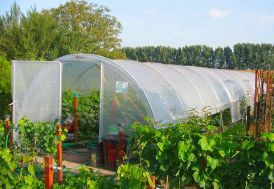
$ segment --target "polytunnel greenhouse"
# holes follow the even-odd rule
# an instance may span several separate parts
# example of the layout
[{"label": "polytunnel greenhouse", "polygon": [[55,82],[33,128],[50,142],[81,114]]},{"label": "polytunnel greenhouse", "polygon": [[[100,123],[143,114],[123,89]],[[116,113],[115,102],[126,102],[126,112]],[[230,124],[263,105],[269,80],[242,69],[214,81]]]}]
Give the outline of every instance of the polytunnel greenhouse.
[{"label": "polytunnel greenhouse", "polygon": [[226,109],[230,109],[232,121],[236,121],[241,119],[240,110],[240,103],[243,98],[247,97],[248,102],[251,106],[254,95],[254,87],[255,73],[237,71],[165,64],[159,63],[142,63],[130,60],[112,60],[97,55],[79,54],[62,56],[54,61],[13,61],[12,66],[13,116],[13,122],[17,123],[24,115],[34,121],[49,121],[57,119],[61,120],[62,104],[62,95],[65,90],[69,89],[75,91],[81,95],[85,95],[92,90],[100,90],[100,126],[99,133],[100,137],[110,134],[117,134],[120,125],[128,126],[135,121],[142,122],[145,116],[149,116],[157,122],[166,123],[175,121],[178,119],[187,117],[191,111],[202,115],[205,111],[211,114],[214,114]]}]

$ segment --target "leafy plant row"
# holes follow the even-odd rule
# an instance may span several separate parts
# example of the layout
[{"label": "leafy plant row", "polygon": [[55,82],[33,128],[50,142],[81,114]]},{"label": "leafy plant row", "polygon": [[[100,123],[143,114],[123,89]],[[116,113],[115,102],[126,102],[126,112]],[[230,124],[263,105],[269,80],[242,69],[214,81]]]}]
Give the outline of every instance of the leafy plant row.
[{"label": "leafy plant row", "polygon": [[[84,166],[79,169],[79,174],[71,173],[65,173],[64,180],[62,184],[55,183],[53,187],[55,189],[70,189],[74,188],[81,189],[127,189],[137,189],[146,188],[147,185],[151,184],[150,174],[142,168],[136,165],[131,165],[127,164],[125,165],[121,165],[118,170],[116,175],[112,176],[103,176],[98,173],[91,170]],[[23,163],[17,163],[21,160],[19,156],[14,156],[8,149],[0,150],[0,188],[12,189],[14,188],[33,189],[31,188],[39,189],[43,189],[45,185],[43,179],[43,170],[41,170],[41,167],[33,162]]]},{"label": "leafy plant row", "polygon": [[[45,185],[44,180],[44,173],[43,166],[36,163],[34,157],[38,155],[44,155],[46,154],[55,155],[57,142],[66,138],[64,132],[59,138],[56,134],[57,130],[55,122],[40,122],[34,123],[26,118],[24,118],[18,122],[18,127],[12,127],[19,135],[20,140],[14,143],[11,150],[5,148],[4,140],[5,136],[3,132],[4,125],[1,121],[0,161],[0,188],[22,188],[26,189],[39,188],[43,189]],[[125,165],[121,165],[117,171],[117,174],[113,176],[103,176],[85,167],[80,168],[79,174],[74,174],[69,172],[64,175],[65,179],[62,184],[54,184],[54,188],[59,189],[84,188],[91,189],[124,189],[129,188],[136,189],[145,188],[147,184],[151,183],[150,174],[145,170],[137,165],[131,165],[127,164]]]},{"label": "leafy plant row", "polygon": [[142,166],[160,179],[166,179],[167,175],[171,180],[171,186],[178,188],[185,186],[193,186],[205,188],[271,188],[274,181],[274,133],[263,133],[259,139],[249,136],[240,136],[235,135],[223,136],[217,133],[216,126],[210,125],[210,118],[202,118],[192,117],[187,121],[173,124],[164,129],[157,129],[152,126],[156,123],[149,123],[148,125],[134,124],[135,134],[131,141],[132,154],[131,155],[134,162]]}]

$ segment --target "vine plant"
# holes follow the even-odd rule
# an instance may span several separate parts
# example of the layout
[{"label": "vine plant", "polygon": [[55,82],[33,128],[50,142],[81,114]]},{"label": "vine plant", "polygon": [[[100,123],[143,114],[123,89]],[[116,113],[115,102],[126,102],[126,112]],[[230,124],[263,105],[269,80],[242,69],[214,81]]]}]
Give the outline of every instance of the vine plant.
[{"label": "vine plant", "polygon": [[20,138],[19,142],[14,142],[14,144],[13,148],[15,153],[18,153],[22,155],[27,160],[32,158],[37,155],[43,155],[47,154],[52,155],[56,154],[56,150],[57,150],[56,146],[59,140],[64,141],[66,136],[65,137],[66,130],[61,131],[64,133],[60,136],[57,136],[56,133],[57,131],[56,122],[38,122],[34,123],[25,117],[19,121],[18,124],[19,140]]},{"label": "vine plant", "polygon": [[252,137],[239,135],[225,137],[215,131],[217,128],[210,124],[210,118],[205,117],[200,119],[196,117],[183,122],[173,124],[164,129],[157,129],[150,126],[154,124],[143,125],[136,123],[132,126],[135,130],[135,134],[131,140],[132,157],[131,161],[136,163],[142,166],[160,179],[165,179],[167,175],[171,177],[171,183],[176,189],[185,186],[196,186],[204,188],[268,188],[272,187],[274,180],[274,133],[263,133],[259,141]]}]

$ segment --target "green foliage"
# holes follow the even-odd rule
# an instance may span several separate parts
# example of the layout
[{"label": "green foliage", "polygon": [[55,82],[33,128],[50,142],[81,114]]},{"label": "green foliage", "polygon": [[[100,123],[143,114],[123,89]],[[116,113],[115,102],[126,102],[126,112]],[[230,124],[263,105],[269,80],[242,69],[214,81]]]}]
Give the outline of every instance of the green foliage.
[{"label": "green foliage", "polygon": [[[79,138],[82,140],[92,140],[97,139],[99,131],[99,114],[100,96],[100,92],[98,91],[91,91],[88,95],[79,97],[78,109],[77,110],[79,118]],[[73,101],[74,99],[73,92],[70,90],[66,90],[63,95],[62,102],[62,112],[63,120],[64,120],[69,116],[73,116],[74,112],[74,105]]]},{"label": "green foliage", "polygon": [[[19,144],[15,143],[14,145],[14,149],[17,154],[19,153],[19,154],[23,155],[23,157],[27,158],[26,161],[30,158],[32,158],[37,155],[42,155],[46,154],[55,155],[56,153],[56,148],[58,141],[64,139],[65,134],[63,134],[59,137],[55,134],[57,133],[56,122],[35,122],[37,123],[32,122],[26,118],[24,118],[19,121],[18,122],[18,128],[20,140]],[[23,161],[25,160],[24,158]]]},{"label": "green foliage", "polygon": [[10,112],[8,105],[11,101],[11,69],[10,62],[6,60],[7,59],[3,56],[0,56],[0,77],[1,75],[0,84],[0,119],[4,117],[1,117],[5,114],[9,114]]},{"label": "green foliage", "polygon": [[144,188],[145,189],[148,184],[151,185],[152,185],[152,181],[150,177],[150,173],[138,165],[134,165],[126,164],[120,166],[117,171],[118,179],[117,177],[118,183],[118,187],[122,189],[129,189],[127,188],[134,189],[140,189]]},{"label": "green foliage", "polygon": [[[59,31],[64,34],[60,37],[62,37],[62,50],[64,54],[77,53],[92,53],[108,57],[117,58],[119,57],[119,49],[121,40],[117,37],[121,30],[121,24],[115,17],[110,15],[110,11],[107,7],[103,6],[99,6],[95,4],[89,3],[83,0],[72,0],[58,7],[43,11],[49,13],[56,21],[60,27]],[[123,56],[121,52],[120,55]]]},{"label": "green foliage", "polygon": [[35,166],[32,164],[28,164],[27,167],[19,167],[17,163],[18,159],[10,153],[10,151],[6,149],[0,151],[0,165],[1,169],[0,170],[0,188],[5,188],[9,189],[16,188],[23,188],[27,189],[36,188],[43,188],[44,186],[43,182],[37,179],[36,175],[35,174]]},{"label": "green foliage", "polygon": [[177,188],[181,186],[190,186],[195,185],[204,188],[269,188],[273,182],[273,174],[274,168],[273,133],[268,133],[262,134],[262,139],[258,140],[254,138],[246,136],[223,136],[216,133],[217,128],[210,124],[210,118],[193,118],[184,122],[171,125],[163,129],[159,129],[149,126],[136,123],[132,126],[136,131],[131,140],[132,156],[132,160],[139,163],[155,175],[160,179],[164,179],[168,175],[173,178],[172,185]]},{"label": "green foliage", "polygon": [[142,168],[137,165],[124,164],[120,166],[117,171],[117,180],[115,180],[115,176],[103,176],[97,173],[90,170],[86,167],[80,167],[78,175],[74,175],[70,173],[66,174],[64,183],[60,185],[54,183],[54,188],[57,189],[83,188],[94,189],[129,189],[127,188],[134,189],[140,189],[144,188],[145,189],[147,185],[152,183],[149,172],[146,171]]},{"label": "green foliage", "polygon": [[6,54],[9,60],[14,59],[25,59],[29,60],[46,59],[52,59],[56,58],[58,54],[57,49],[56,43],[60,35],[57,30],[58,26],[54,19],[47,14],[42,14],[34,10],[29,10],[25,16],[21,11],[19,7],[15,3],[7,14],[0,18],[3,24],[3,32],[0,38],[1,43],[0,48],[0,54]]},{"label": "green foliage", "polygon": [[0,149],[3,149],[4,148],[5,134],[5,122],[2,120],[0,120]]},{"label": "green foliage", "polygon": [[260,44],[241,43],[234,45],[233,50],[229,47],[225,47],[223,48],[219,47],[214,50],[214,49],[205,45],[198,45],[186,46],[175,49],[175,48],[161,46],[135,47],[136,48],[127,47],[123,48],[126,55],[129,59],[137,60],[143,62],[149,61],[162,63],[169,64],[190,65],[195,66],[215,68],[236,69],[259,69],[257,68],[266,69],[274,69],[274,46],[271,44]]},{"label": "green foliage", "polygon": [[117,35],[121,32],[121,26],[117,19],[109,14],[110,10],[103,6],[98,6],[82,0],[71,0],[64,5],[48,10],[43,10],[41,13],[34,9],[28,10],[26,14],[22,13],[16,3],[13,4],[10,9],[5,15],[0,17],[0,55],[6,55],[8,60],[22,59],[29,60],[52,60],[65,54],[78,53],[92,53],[113,58],[121,58],[125,57],[124,53],[120,50],[120,40]]},{"label": "green foliage", "polygon": [[92,171],[87,168],[87,167],[84,166],[79,169],[79,174],[76,175],[74,174],[69,173],[65,175],[65,181],[60,185],[59,185],[56,183],[53,188],[56,189],[63,189],[78,188],[97,189],[111,189],[115,188],[115,186],[114,177],[104,176],[102,176],[98,173]]}]

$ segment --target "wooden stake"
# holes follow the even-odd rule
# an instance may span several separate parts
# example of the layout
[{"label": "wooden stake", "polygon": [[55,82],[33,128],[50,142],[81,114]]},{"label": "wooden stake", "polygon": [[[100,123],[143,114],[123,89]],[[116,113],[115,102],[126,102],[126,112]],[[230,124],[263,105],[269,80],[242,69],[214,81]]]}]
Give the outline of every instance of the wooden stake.
[{"label": "wooden stake", "polygon": [[118,156],[119,164],[123,164],[124,151],[125,143],[125,133],[123,129],[121,128],[120,127],[119,136],[118,151]]},{"label": "wooden stake", "polygon": [[250,128],[250,120],[251,114],[250,116],[251,110],[251,106],[247,106],[247,110],[246,121],[246,132],[247,134]]},{"label": "wooden stake", "polygon": [[147,189],[155,189],[156,187],[156,177],[154,176],[150,176],[150,177],[152,181],[152,186],[148,185],[150,186],[147,186]]},{"label": "wooden stake", "polygon": [[77,143],[78,139],[78,98],[74,98],[74,119],[73,123],[74,133],[74,143]]},{"label": "wooden stake", "polygon": [[53,157],[51,156],[46,156],[44,157],[45,165],[45,189],[53,189]]},{"label": "wooden stake", "polygon": [[[63,177],[62,162],[62,142],[63,141],[59,140],[57,146],[57,161],[58,171],[57,169],[58,177],[58,182],[59,184],[63,182]],[[61,125],[59,124],[57,124],[57,136],[60,137],[61,137]]]},{"label": "wooden stake", "polygon": [[169,176],[167,174],[166,181],[166,188],[164,189],[169,189]]}]

